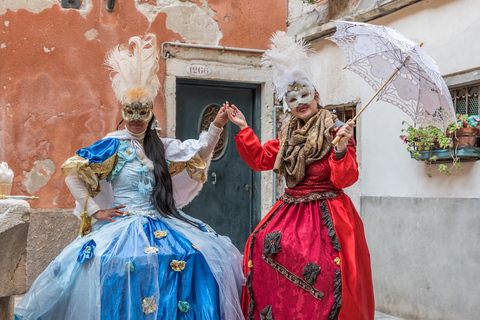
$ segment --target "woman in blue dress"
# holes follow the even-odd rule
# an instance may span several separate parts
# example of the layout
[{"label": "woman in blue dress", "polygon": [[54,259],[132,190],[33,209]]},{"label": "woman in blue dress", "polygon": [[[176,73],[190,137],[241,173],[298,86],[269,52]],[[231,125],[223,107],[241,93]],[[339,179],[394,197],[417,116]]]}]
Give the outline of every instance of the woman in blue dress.
[{"label": "woman in blue dress", "polygon": [[111,50],[106,62],[112,70],[113,88],[122,105],[122,117],[126,124],[126,129],[113,132],[91,146],[79,150],[61,166],[68,186],[77,201],[77,211],[82,219],[79,237],[64,249],[37,279],[15,309],[15,319],[93,319],[243,319],[240,304],[241,287],[244,283],[240,254],[228,238],[217,234],[207,225],[179,210],[198,194],[205,179],[213,149],[228,118],[224,109],[220,110],[208,131],[201,134],[199,139],[181,142],[175,139],[159,138],[151,104],[160,86],[156,73],[158,69],[158,53],[155,36],[150,34],[143,38],[133,37],[129,43],[133,49],[119,46]]}]

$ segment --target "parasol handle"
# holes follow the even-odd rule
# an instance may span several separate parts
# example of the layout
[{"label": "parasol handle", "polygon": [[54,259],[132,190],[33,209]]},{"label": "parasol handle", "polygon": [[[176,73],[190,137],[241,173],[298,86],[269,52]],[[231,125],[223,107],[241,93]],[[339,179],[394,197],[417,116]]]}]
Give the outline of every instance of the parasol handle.
[{"label": "parasol handle", "polygon": [[[395,70],[389,78],[385,82],[376,92],[372,97],[358,113],[352,120],[355,121],[374,99],[383,89],[391,80],[400,70],[408,61],[410,58],[410,56],[408,56],[400,67],[395,69]],[[342,136],[336,136],[334,140],[332,142],[332,146],[334,146],[338,143]],[[423,42],[419,42],[419,47],[423,46]]]}]

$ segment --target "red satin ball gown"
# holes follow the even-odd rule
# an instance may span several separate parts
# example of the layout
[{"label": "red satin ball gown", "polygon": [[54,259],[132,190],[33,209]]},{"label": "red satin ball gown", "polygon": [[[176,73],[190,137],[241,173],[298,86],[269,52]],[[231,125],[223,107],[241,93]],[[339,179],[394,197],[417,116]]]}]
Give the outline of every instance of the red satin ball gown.
[{"label": "red satin ball gown", "polygon": [[[247,281],[242,298],[242,306],[246,319],[302,320],[307,319],[374,320],[374,300],[371,274],[370,257],[365,237],[363,224],[351,200],[341,189],[354,185],[358,178],[358,170],[353,138],[351,139],[345,156],[337,161],[333,150],[323,158],[306,167],[304,179],[294,187],[285,189],[285,193],[258,225],[247,242],[244,255],[244,270]],[[247,127],[239,132],[235,139],[239,154],[248,166],[256,171],[272,170],[279,148],[279,139],[268,141],[262,146],[251,128]]]}]

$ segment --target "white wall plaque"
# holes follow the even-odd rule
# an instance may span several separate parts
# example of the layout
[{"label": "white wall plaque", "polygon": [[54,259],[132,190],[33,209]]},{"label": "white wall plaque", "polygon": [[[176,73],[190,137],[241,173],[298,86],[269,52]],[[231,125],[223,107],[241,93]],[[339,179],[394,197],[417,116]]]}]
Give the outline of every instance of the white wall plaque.
[{"label": "white wall plaque", "polygon": [[191,75],[198,76],[206,76],[210,75],[212,71],[210,67],[205,65],[195,64],[191,64],[186,67],[186,72]]}]

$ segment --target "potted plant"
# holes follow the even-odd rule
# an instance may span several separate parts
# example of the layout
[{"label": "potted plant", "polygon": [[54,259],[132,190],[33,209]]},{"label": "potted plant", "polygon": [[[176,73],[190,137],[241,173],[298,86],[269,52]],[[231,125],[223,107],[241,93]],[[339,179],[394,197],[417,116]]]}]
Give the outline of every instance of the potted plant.
[{"label": "potted plant", "polygon": [[[407,128],[401,130],[403,134],[400,137],[407,146],[407,151],[409,151],[412,158],[430,164],[439,160],[448,161],[452,161],[452,165],[448,167],[444,164],[439,164],[438,169],[439,172],[444,172],[448,175],[450,175],[453,168],[459,168],[460,164],[459,160],[452,148],[453,145],[451,136],[447,135],[441,130],[435,127],[431,126],[424,127],[420,126],[418,127],[410,125],[403,120],[402,124],[407,126]],[[433,176],[428,173],[429,178]]]},{"label": "potted plant", "polygon": [[408,126],[407,128],[401,130],[403,134],[400,137],[407,146],[407,150],[411,153],[412,158],[419,159],[421,156],[424,160],[425,155],[424,151],[430,151],[425,154],[431,154],[431,151],[437,149],[446,149],[452,146],[452,139],[439,129],[432,126],[423,127],[421,126],[417,127],[410,125],[405,121],[401,123]]},{"label": "potted plant", "polygon": [[456,116],[457,120],[449,125],[448,129],[448,133],[453,136],[453,140],[456,147],[475,147],[476,145],[477,136],[479,135],[479,128],[480,116],[470,116],[457,114]]}]

